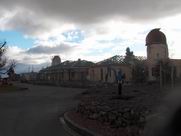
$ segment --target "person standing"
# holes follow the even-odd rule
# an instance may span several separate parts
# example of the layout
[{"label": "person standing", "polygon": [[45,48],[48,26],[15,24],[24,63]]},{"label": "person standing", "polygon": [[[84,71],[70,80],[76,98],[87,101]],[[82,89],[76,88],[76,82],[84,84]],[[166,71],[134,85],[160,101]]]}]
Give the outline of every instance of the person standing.
[{"label": "person standing", "polygon": [[123,75],[121,70],[120,69],[117,76],[118,88],[118,94],[121,95],[122,95],[122,86],[124,77],[124,73]]}]

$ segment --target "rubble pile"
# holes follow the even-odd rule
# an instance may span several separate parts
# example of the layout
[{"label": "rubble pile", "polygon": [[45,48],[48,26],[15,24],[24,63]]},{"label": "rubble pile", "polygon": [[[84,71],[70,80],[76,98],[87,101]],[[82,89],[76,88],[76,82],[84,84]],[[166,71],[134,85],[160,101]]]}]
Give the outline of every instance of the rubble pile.
[{"label": "rubble pile", "polygon": [[132,85],[130,86],[124,86],[123,89],[123,95],[121,96],[118,95],[116,86],[114,86],[90,88],[83,93],[82,92],[81,100],[76,109],[76,112],[86,119],[94,121],[97,121],[104,125],[107,125],[114,129],[115,128],[121,128],[119,129],[126,128],[138,128],[139,130],[143,130],[145,126],[147,119],[148,116],[154,113],[154,108],[158,106],[161,100],[160,98],[161,98],[165,95],[168,90],[164,89],[164,91],[160,91],[158,86],[156,85]]},{"label": "rubble pile", "polygon": [[[81,101],[77,108],[77,112],[82,114],[85,117],[89,119],[96,120],[100,121],[100,122],[108,124],[112,127],[115,128],[132,126],[143,127],[146,121],[146,117],[149,113],[150,112],[146,107],[131,105],[129,103],[123,105],[121,102],[111,102],[114,100],[104,98],[104,99],[98,98],[97,100],[94,98],[86,98],[86,99]],[[126,101],[130,101],[129,100],[125,100],[125,102],[126,103]],[[107,102],[110,101],[111,103]]]}]

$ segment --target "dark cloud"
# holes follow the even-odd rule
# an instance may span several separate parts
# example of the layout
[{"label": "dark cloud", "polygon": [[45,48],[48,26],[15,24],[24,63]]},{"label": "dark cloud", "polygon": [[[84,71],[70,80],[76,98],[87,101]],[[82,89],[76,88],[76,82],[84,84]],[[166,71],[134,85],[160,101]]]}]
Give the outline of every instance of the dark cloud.
[{"label": "dark cloud", "polygon": [[56,19],[57,18],[66,19],[75,22],[93,22],[96,20],[100,20],[105,19],[108,17],[115,16],[119,16],[126,17],[134,19],[149,19],[156,18],[164,16],[166,16],[169,14],[173,14],[177,13],[181,11],[181,1],[175,0],[141,0],[86,0],[14,0],[12,3],[12,0],[3,0],[1,3],[2,6],[8,8],[23,7],[32,11],[42,16],[38,16],[41,17],[48,17]]},{"label": "dark cloud", "polygon": [[181,11],[181,1],[177,0],[12,0],[1,0],[0,13],[4,13],[4,11],[14,12],[18,9],[17,13],[7,21],[6,26],[8,27],[17,29],[23,31],[28,34],[39,34],[43,31],[49,31],[50,27],[54,27],[54,23],[61,25],[60,26],[64,23],[72,23],[80,25],[86,25],[95,24],[98,22],[104,21],[111,18],[116,19],[123,19],[135,21],[146,21],[180,13]]},{"label": "dark cloud", "polygon": [[41,34],[39,33],[43,31],[37,31],[40,30],[47,31],[49,30],[48,25],[45,24],[47,23],[42,24],[42,22],[34,16],[32,15],[27,11],[25,12],[20,12],[16,13],[12,18],[11,17],[7,24],[8,27],[13,29],[14,28],[23,32],[27,34],[34,34],[32,35]]},{"label": "dark cloud", "polygon": [[33,54],[63,54],[73,51],[75,47],[71,47],[70,45],[62,44],[59,45],[51,47],[47,46],[40,46],[42,45],[34,47],[33,47],[27,50],[26,53]]}]

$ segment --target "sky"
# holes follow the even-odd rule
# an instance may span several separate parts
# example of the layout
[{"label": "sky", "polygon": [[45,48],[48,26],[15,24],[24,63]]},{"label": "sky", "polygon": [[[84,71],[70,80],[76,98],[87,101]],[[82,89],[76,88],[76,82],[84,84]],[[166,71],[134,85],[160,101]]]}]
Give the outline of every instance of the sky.
[{"label": "sky", "polygon": [[145,39],[150,30],[156,28],[161,28],[161,31],[165,33],[167,39],[169,51],[169,58],[181,59],[181,52],[180,54],[181,47],[180,42],[181,44],[181,1],[177,0],[107,0],[12,0],[1,0],[0,5],[0,41],[7,41],[8,48],[5,55],[10,60],[14,59],[19,65],[17,71],[20,72],[27,72],[31,69],[37,71],[44,67],[51,65],[51,60],[54,55],[59,55],[63,61],[68,60],[76,60],[79,58],[90,61],[97,62],[115,55],[124,55],[126,47],[130,47],[136,56],[146,56],[146,52]]}]

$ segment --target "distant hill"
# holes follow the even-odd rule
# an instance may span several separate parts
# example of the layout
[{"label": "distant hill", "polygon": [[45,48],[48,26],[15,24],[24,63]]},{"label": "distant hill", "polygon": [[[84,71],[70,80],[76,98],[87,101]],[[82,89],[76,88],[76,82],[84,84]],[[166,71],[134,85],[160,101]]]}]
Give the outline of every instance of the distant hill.
[{"label": "distant hill", "polygon": [[45,67],[50,66],[50,63],[35,64],[29,64],[17,63],[15,68],[15,72],[18,74],[23,73],[34,71],[34,72],[38,72],[43,68],[47,68]]}]

